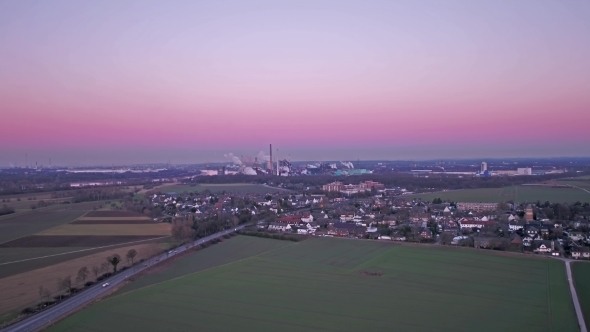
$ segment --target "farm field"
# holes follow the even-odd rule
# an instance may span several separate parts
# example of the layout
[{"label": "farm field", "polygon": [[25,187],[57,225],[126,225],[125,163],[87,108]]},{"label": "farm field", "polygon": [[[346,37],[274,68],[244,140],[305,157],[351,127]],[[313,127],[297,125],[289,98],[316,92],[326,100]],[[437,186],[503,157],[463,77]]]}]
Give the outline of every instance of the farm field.
[{"label": "farm field", "polygon": [[573,276],[577,294],[581,305],[585,322],[588,327],[590,320],[590,263],[584,262],[574,262],[571,266]]},{"label": "farm field", "polygon": [[182,193],[185,192],[200,192],[208,189],[213,193],[229,192],[237,194],[252,193],[256,193],[261,194],[285,191],[285,190],[269,187],[259,184],[246,184],[239,183],[235,184],[199,184],[194,186],[181,184],[171,185],[166,185],[152,189],[153,191],[170,192]]},{"label": "farm field", "polygon": [[[143,243],[108,249],[100,252],[88,253],[84,256],[22,273],[16,274],[0,279],[0,292],[2,296],[0,299],[0,316],[9,315],[20,312],[24,308],[36,304],[40,299],[38,291],[39,287],[42,286],[51,292],[52,296],[58,295],[57,280],[70,275],[74,280],[74,287],[81,287],[83,282],[76,283],[75,278],[80,267],[87,267],[90,273],[86,281],[94,281],[95,277],[92,273],[92,266],[99,266],[106,261],[106,257],[115,254],[119,254],[123,260],[118,267],[119,269],[129,265],[125,257],[128,250],[133,249],[137,251],[137,255],[134,260],[136,262],[142,259],[146,259],[165,249],[162,244],[156,243]],[[107,272],[102,270],[100,274]]]},{"label": "farm field", "polygon": [[0,248],[0,279],[9,276],[57,264],[74,259],[102,252],[108,250],[126,246],[154,243],[164,247],[168,247],[173,243],[164,238],[159,238],[151,239],[151,237],[138,242],[134,241],[122,242],[117,241],[115,244],[108,245],[108,247],[103,246],[91,247],[46,247]]},{"label": "farm field", "polygon": [[[150,219],[140,214],[121,211],[87,211],[99,205],[103,202],[89,202],[57,207],[53,206],[46,209],[16,214],[0,219],[0,254],[0,277],[24,272],[38,268],[48,266],[94,253],[115,248],[130,242],[142,241],[142,243],[159,242],[165,241],[170,234],[168,224],[155,223]],[[100,217],[89,217],[85,221],[87,215],[92,215]],[[89,224],[75,224],[81,221]]]},{"label": "farm field", "polygon": [[522,202],[526,201],[531,202],[541,201],[542,202],[547,201],[559,203],[572,203],[577,201],[584,202],[590,202],[590,193],[574,188],[557,188],[542,186],[512,186],[501,188],[490,188],[468,189],[457,190],[424,194],[407,195],[410,197],[419,197],[425,200],[431,201],[436,198],[440,198],[444,200],[450,200],[456,202],[501,202],[510,200],[515,201]]},{"label": "farm field", "polygon": [[78,236],[147,236],[151,235],[158,236],[170,235],[171,224],[167,223],[133,224],[110,224],[68,224],[52,228],[39,233],[37,234],[44,236],[61,235],[70,236],[74,235]]},{"label": "farm field", "polygon": [[69,210],[53,211],[41,210],[21,214],[17,214],[6,218],[0,219],[0,243],[6,242],[12,240],[46,230],[73,221],[84,214],[86,210]]},{"label": "farm field", "polygon": [[184,276],[218,266],[234,262],[239,260],[258,255],[290,245],[295,244],[290,241],[281,241],[269,239],[263,239],[250,236],[236,236],[203,250],[199,250],[191,254],[182,257],[164,269],[158,271],[144,276],[135,281],[124,286],[115,294],[119,294],[176,278]]},{"label": "farm field", "polygon": [[[269,252],[133,291],[101,301],[49,327],[47,331],[185,331],[192,330],[215,331],[387,331],[391,329],[408,331],[462,330],[468,331],[579,331],[562,261],[453,248],[406,246],[368,241],[318,238],[281,247]],[[278,241],[253,237],[252,241]],[[204,256],[214,251],[207,249],[199,253]]]}]

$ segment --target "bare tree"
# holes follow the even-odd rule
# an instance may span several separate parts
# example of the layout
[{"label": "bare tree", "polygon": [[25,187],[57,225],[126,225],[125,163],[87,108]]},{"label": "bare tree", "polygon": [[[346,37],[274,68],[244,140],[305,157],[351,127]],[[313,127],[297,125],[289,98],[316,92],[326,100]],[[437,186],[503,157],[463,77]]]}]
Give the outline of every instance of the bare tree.
[{"label": "bare tree", "polygon": [[69,293],[72,283],[71,276],[67,276],[67,277],[58,280],[58,284],[57,285],[60,292],[60,297],[62,296],[62,292],[67,291],[65,292]]},{"label": "bare tree", "polygon": [[81,268],[80,268],[77,274],[77,279],[76,277],[77,282],[82,282],[83,284],[88,276],[89,272],[87,267],[83,267]]},{"label": "bare tree", "polygon": [[101,268],[98,266],[93,266],[92,269],[93,274],[95,275],[95,279],[98,279],[98,275],[101,271]]},{"label": "bare tree", "polygon": [[137,251],[134,249],[132,249],[128,251],[126,255],[128,261],[131,260],[131,264],[133,265],[133,261],[134,259],[137,255]]},{"label": "bare tree", "polygon": [[39,290],[38,290],[40,298],[40,300],[47,299],[49,297],[50,293],[48,289],[47,289],[43,286],[39,286]]},{"label": "bare tree", "polygon": [[101,272],[108,272],[108,270],[110,263],[108,262],[103,262],[101,265]]}]

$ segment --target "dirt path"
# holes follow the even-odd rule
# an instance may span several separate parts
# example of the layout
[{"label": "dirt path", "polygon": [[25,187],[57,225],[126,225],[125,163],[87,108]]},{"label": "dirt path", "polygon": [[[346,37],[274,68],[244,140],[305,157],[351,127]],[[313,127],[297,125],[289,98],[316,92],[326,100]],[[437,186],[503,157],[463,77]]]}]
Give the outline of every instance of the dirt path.
[{"label": "dirt path", "polygon": [[572,260],[563,258],[556,258],[565,262],[568,281],[570,288],[571,293],[573,302],[578,320],[579,327],[581,332],[587,332],[587,330],[583,314],[575,287],[573,278],[571,270],[571,264]]}]

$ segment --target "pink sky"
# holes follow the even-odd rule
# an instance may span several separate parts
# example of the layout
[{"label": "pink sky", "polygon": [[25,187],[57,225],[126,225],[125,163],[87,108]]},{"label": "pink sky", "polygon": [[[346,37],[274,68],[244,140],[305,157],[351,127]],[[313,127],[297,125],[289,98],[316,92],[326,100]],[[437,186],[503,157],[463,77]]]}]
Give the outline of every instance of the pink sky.
[{"label": "pink sky", "polygon": [[[270,142],[300,158],[355,159],[359,155],[378,159],[470,157],[590,155],[590,16],[589,2],[524,1],[423,1],[419,2],[307,1],[221,1],[217,2],[173,1],[102,1],[2,2],[0,8],[0,167],[22,159],[25,152],[43,161],[52,155],[64,163],[91,162],[156,162],[171,158],[189,162],[216,161],[225,152],[265,150]],[[95,159],[88,159],[89,151],[100,151]]]}]

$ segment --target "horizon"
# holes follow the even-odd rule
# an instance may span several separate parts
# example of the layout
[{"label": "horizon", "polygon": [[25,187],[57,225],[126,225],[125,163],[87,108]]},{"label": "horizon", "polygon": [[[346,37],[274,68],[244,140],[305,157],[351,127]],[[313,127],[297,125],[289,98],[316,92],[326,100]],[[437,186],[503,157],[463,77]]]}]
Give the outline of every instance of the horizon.
[{"label": "horizon", "polygon": [[228,161],[224,154],[255,156],[260,151],[268,155],[268,143],[279,149],[280,160],[289,155],[296,161],[414,160],[510,158],[590,157],[590,93],[590,3],[542,1],[374,1],[226,1],[206,2],[184,1],[86,1],[63,0],[48,2],[0,2],[0,103],[4,121],[0,122],[0,167],[25,164],[25,153],[30,163],[77,166],[160,163],[187,164]]},{"label": "horizon", "polygon": [[[286,159],[294,163],[327,163],[352,162],[355,168],[358,168],[356,163],[371,162],[401,163],[405,162],[429,163],[454,163],[475,162],[475,166],[479,167],[481,162],[487,162],[489,166],[494,166],[489,163],[500,162],[512,162],[517,166],[519,161],[524,163],[542,161],[556,161],[560,160],[571,161],[579,160],[584,161],[590,160],[589,156],[544,156],[540,157],[528,156],[526,157],[488,157],[438,158],[404,159],[403,158],[393,159],[381,159],[377,158],[373,159],[315,159]],[[88,168],[123,167],[158,166],[185,166],[215,164],[235,164],[228,158],[222,158],[219,160],[211,160],[199,162],[176,162],[173,160],[158,162],[117,163],[61,163],[52,162],[51,168]],[[6,165],[0,165],[0,169],[19,168],[26,168],[33,169],[37,166],[41,168],[45,168],[49,167],[48,163],[41,163],[37,161],[29,161],[27,166],[24,160],[22,163],[10,163]],[[246,157],[254,158],[253,155],[239,155],[239,158]]]}]

